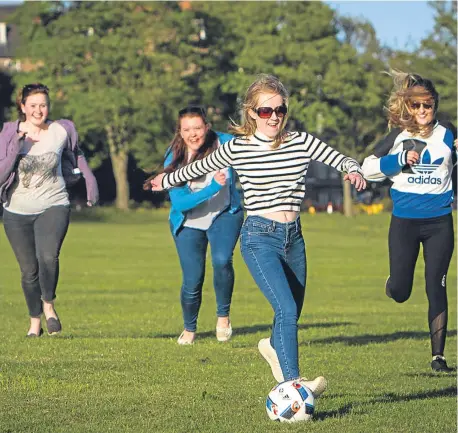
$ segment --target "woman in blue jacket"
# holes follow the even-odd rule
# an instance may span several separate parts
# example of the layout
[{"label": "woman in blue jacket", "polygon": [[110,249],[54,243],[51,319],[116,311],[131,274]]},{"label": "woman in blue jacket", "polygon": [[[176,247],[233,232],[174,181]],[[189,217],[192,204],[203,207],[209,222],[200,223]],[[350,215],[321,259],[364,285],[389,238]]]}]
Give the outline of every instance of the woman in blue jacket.
[{"label": "woman in blue jacket", "polygon": [[[232,169],[225,169],[204,176],[171,189],[169,193],[171,202],[170,225],[182,268],[183,280],[181,290],[181,301],[184,323],[184,330],[178,339],[178,345],[193,344],[195,337],[199,310],[201,305],[202,289],[205,273],[206,251],[209,243],[211,248],[214,287],[217,306],[216,338],[220,341],[228,341],[233,333],[229,317],[234,281],[234,272],[232,260],[233,254],[243,222],[243,213],[238,192],[236,188],[236,180]],[[203,158],[233,137],[229,134],[219,133],[212,131],[202,107],[190,106],[179,111],[176,132],[165,157],[164,167],[166,172],[170,172],[193,161]]]}]

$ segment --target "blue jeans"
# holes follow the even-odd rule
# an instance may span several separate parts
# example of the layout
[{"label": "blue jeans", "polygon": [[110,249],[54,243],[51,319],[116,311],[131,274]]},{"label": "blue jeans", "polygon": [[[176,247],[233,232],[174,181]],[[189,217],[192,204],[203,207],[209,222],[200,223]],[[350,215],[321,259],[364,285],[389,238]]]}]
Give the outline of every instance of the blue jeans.
[{"label": "blue jeans", "polygon": [[205,274],[206,254],[208,243],[210,243],[213,269],[213,280],[217,306],[217,317],[224,317],[229,316],[231,302],[234,284],[234,272],[232,259],[234,250],[239,236],[244,216],[241,210],[234,214],[224,211],[217,217],[206,231],[187,227],[183,227],[179,230],[174,238],[182,270],[183,280],[180,296],[184,323],[184,328],[189,331],[195,332],[197,328],[197,321],[202,299],[202,290]]},{"label": "blue jeans", "polygon": [[274,310],[274,319],[271,340],[271,344],[276,350],[285,381],[300,377],[298,359],[298,341],[297,337],[298,327],[297,323],[301,313],[305,293],[306,277],[306,260],[305,245],[302,235],[299,216],[294,222],[286,223],[281,223],[258,216],[249,216],[242,227],[241,236],[241,252],[252,276]]}]

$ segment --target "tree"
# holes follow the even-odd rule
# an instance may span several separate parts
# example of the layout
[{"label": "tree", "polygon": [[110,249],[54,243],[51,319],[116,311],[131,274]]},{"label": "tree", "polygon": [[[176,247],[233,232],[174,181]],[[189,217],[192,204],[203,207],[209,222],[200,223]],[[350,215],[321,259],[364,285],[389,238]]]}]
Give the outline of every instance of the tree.
[{"label": "tree", "polygon": [[35,60],[39,66],[35,71],[19,76],[17,80],[18,85],[31,80],[52,83],[52,95],[55,102],[54,113],[70,115],[77,124],[78,130],[95,156],[91,162],[97,164],[107,157],[111,160],[117,189],[116,206],[121,209],[127,209],[129,204],[128,159],[132,156],[140,167],[151,170],[154,165],[160,161],[174,128],[176,113],[185,100],[194,97],[193,90],[183,78],[184,72],[189,69],[190,53],[194,48],[190,37],[195,31],[186,13],[182,13],[177,3],[167,2],[144,3],[140,2],[77,2],[57,11],[54,3],[41,3],[28,10],[29,6],[23,6],[17,13],[17,22],[26,41],[21,54]]},{"label": "tree", "polygon": [[[386,128],[383,113],[383,104],[389,78],[380,74],[386,67],[373,28],[368,23],[347,19],[339,20],[328,6],[319,2],[276,2],[264,3],[261,8],[258,2],[198,2],[192,7],[213,17],[220,17],[218,24],[225,43],[218,46],[219,55],[225,58],[226,72],[212,82],[212,88],[216,90],[212,99],[230,101],[229,115],[237,120],[237,99],[259,72],[271,73],[280,77],[290,91],[290,128],[305,129],[321,137],[342,152],[361,160],[367,151],[367,146],[383,133]],[[344,202],[347,216],[351,213],[351,187],[344,183]]]},{"label": "tree", "polygon": [[418,50],[411,52],[399,51],[391,53],[390,66],[405,72],[417,73],[432,80],[440,95],[439,116],[443,119],[449,120],[456,124],[457,118],[457,3],[453,1],[445,1],[437,2],[431,1],[428,5],[435,10],[435,25],[430,34],[422,41]]}]

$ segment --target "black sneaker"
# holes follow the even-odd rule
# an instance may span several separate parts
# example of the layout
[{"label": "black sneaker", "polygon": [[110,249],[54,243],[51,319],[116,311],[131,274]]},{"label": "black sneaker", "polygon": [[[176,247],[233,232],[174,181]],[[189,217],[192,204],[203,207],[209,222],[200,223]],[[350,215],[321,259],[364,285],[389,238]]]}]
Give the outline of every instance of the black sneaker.
[{"label": "black sneaker", "polygon": [[441,372],[450,373],[455,371],[455,369],[448,367],[446,362],[444,358],[436,357],[431,363],[431,367],[433,371],[437,372]]},{"label": "black sneaker", "polygon": [[390,280],[390,276],[388,276],[388,277],[385,284],[385,288],[386,296],[390,298],[392,298],[391,292],[389,286]]}]

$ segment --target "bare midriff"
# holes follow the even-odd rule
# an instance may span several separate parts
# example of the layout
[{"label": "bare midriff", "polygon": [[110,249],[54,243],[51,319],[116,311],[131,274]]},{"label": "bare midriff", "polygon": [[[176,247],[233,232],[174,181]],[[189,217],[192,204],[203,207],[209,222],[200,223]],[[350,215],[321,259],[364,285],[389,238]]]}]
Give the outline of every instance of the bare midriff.
[{"label": "bare midriff", "polygon": [[267,213],[262,215],[262,217],[276,221],[282,223],[292,222],[295,221],[299,213],[295,211],[276,211],[278,212]]}]

